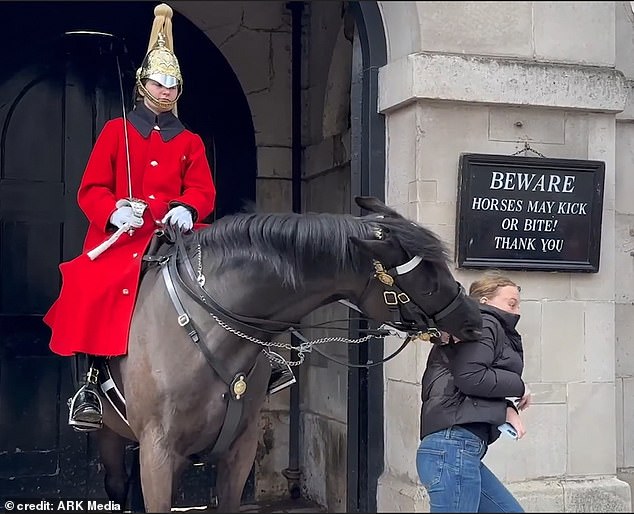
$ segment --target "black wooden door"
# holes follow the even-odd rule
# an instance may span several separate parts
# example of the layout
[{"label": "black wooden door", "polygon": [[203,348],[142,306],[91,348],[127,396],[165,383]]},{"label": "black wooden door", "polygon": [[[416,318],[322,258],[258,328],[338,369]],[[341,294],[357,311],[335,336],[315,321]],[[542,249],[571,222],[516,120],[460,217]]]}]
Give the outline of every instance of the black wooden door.
[{"label": "black wooden door", "polygon": [[66,400],[72,393],[70,359],[57,357],[48,348],[50,332],[41,319],[58,294],[60,286],[59,262],[71,259],[80,253],[87,222],[77,206],[76,195],[81,176],[96,135],[106,120],[120,112],[121,106],[112,42],[103,37],[66,36],[52,42],[46,54],[35,62],[14,69],[9,78],[0,83],[0,447],[0,489],[4,496],[37,496],[55,494],[84,497],[94,491],[103,498],[102,486],[96,475],[95,453],[87,436],[73,431],[67,426]]},{"label": "black wooden door", "polygon": [[[121,115],[120,92],[113,54],[120,52],[106,36],[59,36],[66,31],[91,30],[123,36],[131,57],[121,55],[125,101],[130,106],[134,71],[145,51],[155,3],[147,2],[29,2],[4,0],[0,2],[0,18],[3,22],[3,57],[0,78],[0,495],[40,496],[47,494],[104,498],[104,494],[97,456],[90,437],[73,432],[68,426],[66,401],[72,393],[70,359],[54,356],[47,347],[50,334],[41,319],[60,291],[58,264],[79,254],[87,222],[76,205],[76,190],[94,140],[107,119]],[[220,51],[185,17],[175,12],[174,22],[179,60],[186,84],[184,94],[179,100],[179,113],[187,127],[200,135],[205,143],[218,191],[216,210],[206,221],[242,209],[244,200],[255,200],[256,158],[255,136],[248,103],[236,76]],[[208,472],[204,466],[193,466],[185,472],[174,502],[178,505],[202,505],[208,500]],[[252,479],[245,490],[245,499],[253,499],[254,487]]]},{"label": "black wooden door", "polygon": [[[59,293],[61,283],[58,266],[81,252],[87,221],[77,205],[76,195],[83,171],[95,139],[106,121],[121,115],[122,101],[118,73],[121,68],[124,97],[127,105],[133,82],[134,71],[118,40],[99,35],[71,34],[53,42],[47,53],[35,62],[15,70],[9,80],[0,83],[0,300],[0,491],[4,496],[39,497],[46,495],[86,498],[105,498],[98,456],[92,437],[74,432],[68,425],[67,399],[73,394],[71,359],[56,356],[47,348],[51,332],[41,320]],[[202,505],[208,503],[209,471],[202,467],[191,467],[185,472],[175,498],[176,505]],[[253,478],[244,492],[247,499],[253,499]]]}]

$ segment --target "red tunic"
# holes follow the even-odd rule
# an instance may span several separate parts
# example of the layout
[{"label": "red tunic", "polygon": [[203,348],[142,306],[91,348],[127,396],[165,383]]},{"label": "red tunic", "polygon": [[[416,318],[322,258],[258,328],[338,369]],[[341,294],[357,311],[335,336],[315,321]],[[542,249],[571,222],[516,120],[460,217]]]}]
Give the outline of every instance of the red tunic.
[{"label": "red tunic", "polygon": [[118,199],[129,197],[123,118],[117,118],[106,123],[94,146],[78,191],[78,204],[90,221],[81,256],[61,264],[62,288],[58,298],[43,319],[53,329],[49,348],[58,355],[68,356],[77,352],[105,356],[126,355],[130,323],[136,298],[143,255],[153,235],[156,226],[174,203],[182,203],[196,210],[195,220],[202,220],[213,211],[216,193],[202,140],[199,136],[185,129],[165,143],[158,130],[152,130],[145,139],[128,119],[127,126],[133,196],[144,200],[148,205],[144,215],[144,225],[130,236],[126,232],[108,249],[92,262],[86,253],[108,238],[115,231],[108,224]]}]

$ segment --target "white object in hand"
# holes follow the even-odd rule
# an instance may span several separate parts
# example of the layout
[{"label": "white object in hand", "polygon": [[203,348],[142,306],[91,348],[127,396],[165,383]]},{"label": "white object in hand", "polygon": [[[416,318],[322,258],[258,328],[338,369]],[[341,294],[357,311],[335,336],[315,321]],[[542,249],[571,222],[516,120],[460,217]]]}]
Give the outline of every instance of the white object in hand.
[{"label": "white object in hand", "polygon": [[188,209],[182,206],[177,206],[169,210],[162,220],[163,224],[169,223],[172,225],[177,225],[181,231],[191,230],[193,226],[193,221],[191,213]]},{"label": "white object in hand", "polygon": [[503,434],[514,439],[518,439],[518,435],[517,431],[513,426],[513,425],[508,422],[506,422],[503,424],[498,426],[498,430]]},{"label": "white object in hand", "polygon": [[105,241],[86,254],[92,260],[93,260],[114,244],[119,238],[123,233],[131,229],[131,227],[129,224],[125,224],[122,226]]},{"label": "white object in hand", "polygon": [[144,221],[142,217],[136,216],[131,205],[129,200],[125,199],[117,200],[116,206],[117,208],[110,218],[110,222],[119,229],[126,225],[133,228],[139,228],[143,225]]}]

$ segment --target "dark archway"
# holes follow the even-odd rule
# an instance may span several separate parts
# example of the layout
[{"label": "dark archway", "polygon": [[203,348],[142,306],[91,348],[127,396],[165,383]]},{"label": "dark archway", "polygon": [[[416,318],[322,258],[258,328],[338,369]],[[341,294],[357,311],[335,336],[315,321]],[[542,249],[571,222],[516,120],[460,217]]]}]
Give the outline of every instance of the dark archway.
[{"label": "dark archway", "polygon": [[[173,20],[175,47],[184,78],[184,92],[179,102],[179,116],[187,127],[201,135],[206,144],[210,160],[214,166],[214,176],[219,193],[214,218],[240,210],[245,202],[255,201],[257,165],[254,129],[248,103],[237,77],[220,51],[189,19],[178,13],[176,4]],[[3,77],[8,80],[15,71],[32,62],[46,58],[58,50],[56,43],[64,32],[71,30],[87,30],[107,32],[123,39],[129,58],[121,60],[125,83],[126,103],[130,106],[134,72],[145,54],[153,16],[154,2],[0,2],[0,13],[4,25],[3,44]],[[112,60],[112,69],[102,71],[116,79],[116,70]]]},{"label": "dark archway", "polygon": [[[76,206],[76,192],[91,146],[106,120],[121,115],[121,103],[115,55],[119,55],[124,78],[125,101],[130,105],[134,72],[146,51],[155,2],[0,2],[0,18],[3,22],[3,66],[0,83],[0,488],[6,495],[31,496],[101,497],[103,488],[94,451],[85,435],[75,433],[67,426],[65,402],[70,395],[70,360],[57,357],[48,350],[48,330],[40,319],[59,292],[58,264],[79,254],[87,222]],[[255,201],[256,156],[255,137],[249,107],[238,80],[219,50],[186,17],[174,12],[174,39],[184,78],[184,93],[178,105],[181,120],[204,139],[219,192],[215,217],[238,211],[245,201]],[[67,31],[96,31],[113,34],[126,44],[112,46],[113,37],[80,35],[64,36]],[[207,498],[204,486],[190,488]],[[200,502],[200,498],[182,498],[178,500]]]}]

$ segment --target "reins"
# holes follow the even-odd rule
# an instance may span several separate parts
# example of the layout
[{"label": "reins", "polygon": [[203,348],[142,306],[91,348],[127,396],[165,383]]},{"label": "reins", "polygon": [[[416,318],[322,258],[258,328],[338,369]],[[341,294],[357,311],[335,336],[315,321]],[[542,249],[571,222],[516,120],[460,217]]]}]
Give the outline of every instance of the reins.
[{"label": "reins", "polygon": [[[306,354],[313,350],[333,362],[353,368],[370,368],[384,363],[394,358],[413,340],[419,339],[438,343],[440,334],[434,323],[455,309],[463,291],[462,286],[450,304],[435,315],[430,316],[419,306],[410,301],[409,296],[395,284],[395,276],[412,271],[421,261],[421,257],[415,257],[408,262],[387,271],[378,261],[374,261],[375,273],[370,276],[362,295],[362,299],[378,286],[383,286],[383,299],[393,319],[377,329],[363,329],[365,336],[354,339],[343,337],[326,337],[311,341],[299,333],[300,329],[324,327],[324,323],[313,325],[251,317],[231,312],[214,299],[205,288],[202,272],[202,251],[198,249],[199,260],[198,275],[194,270],[180,231],[165,226],[163,233],[172,246],[171,250],[163,256],[145,255],[143,260],[161,264],[163,277],[168,293],[178,315],[177,321],[187,332],[190,338],[199,348],[212,368],[229,384],[231,378],[214,360],[207,347],[201,343],[198,330],[183,306],[176,291],[175,284],[208,313],[220,327],[240,338],[262,346],[268,350],[275,348],[296,352],[298,359],[282,362],[295,367],[304,362]],[[383,337],[390,335],[397,336],[405,340],[397,350],[384,359],[363,364],[350,364],[327,355],[314,347],[320,344],[335,342],[358,344],[368,341],[374,337]],[[275,341],[263,341],[242,330],[280,334],[289,331],[302,341],[298,346]],[[345,300],[338,301],[364,315],[357,306]],[[180,274],[178,267],[179,262],[185,270],[185,278]],[[278,360],[274,353],[266,352],[271,360]],[[426,332],[419,329],[422,324],[427,327]]]}]

